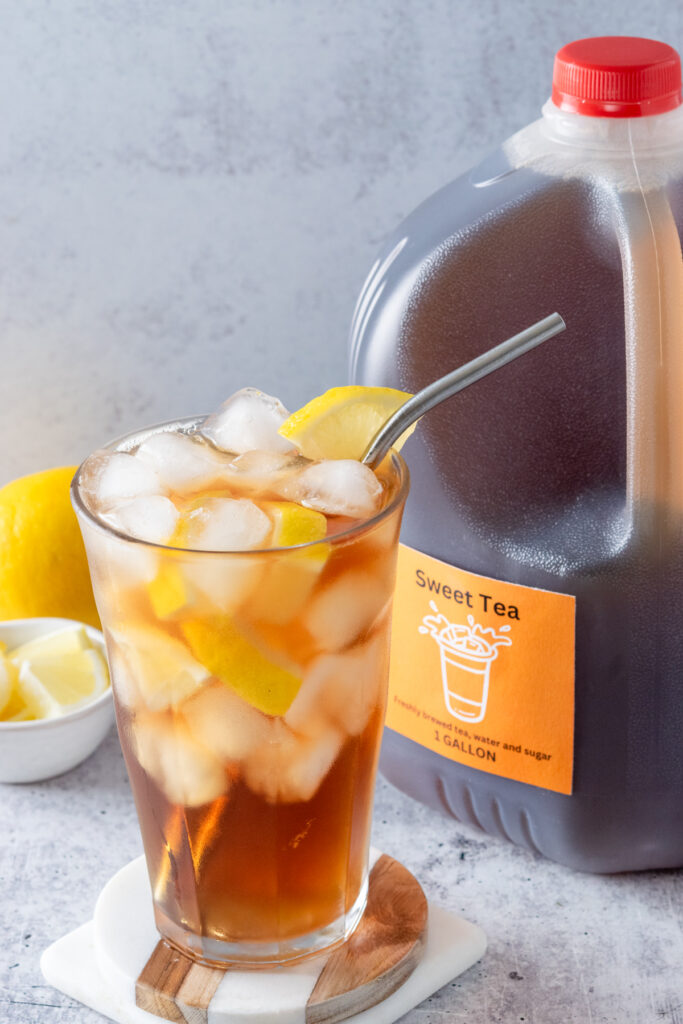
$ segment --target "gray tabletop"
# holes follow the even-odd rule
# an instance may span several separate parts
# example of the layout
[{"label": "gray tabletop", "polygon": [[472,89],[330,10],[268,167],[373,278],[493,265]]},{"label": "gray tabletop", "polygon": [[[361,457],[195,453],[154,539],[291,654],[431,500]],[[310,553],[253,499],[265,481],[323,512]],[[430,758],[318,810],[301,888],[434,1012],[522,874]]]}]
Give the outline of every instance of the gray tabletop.
[{"label": "gray tabletop", "polygon": [[[683,872],[675,871],[603,877],[578,874],[451,821],[403,796],[382,780],[378,783],[374,832],[374,844],[403,861],[417,875],[431,900],[483,926],[489,938],[489,950],[478,964],[405,1016],[405,1024],[443,1024],[447,1022],[524,1022],[528,1024],[681,1024],[683,1017]],[[82,767],[58,779],[32,786],[0,786],[2,925],[0,1020],[5,1024],[96,1024],[104,1019],[45,984],[39,970],[39,955],[49,943],[89,918],[101,887],[118,868],[141,852],[133,804],[115,732]]]}]

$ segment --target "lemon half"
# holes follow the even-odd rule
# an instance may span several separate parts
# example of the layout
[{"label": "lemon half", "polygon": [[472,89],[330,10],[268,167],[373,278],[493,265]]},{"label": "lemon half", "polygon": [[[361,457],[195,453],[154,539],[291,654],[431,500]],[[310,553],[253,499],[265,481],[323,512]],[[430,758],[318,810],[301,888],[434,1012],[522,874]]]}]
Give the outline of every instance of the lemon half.
[{"label": "lemon half", "polygon": [[76,467],[64,467],[41,472],[20,478],[0,488],[0,619],[56,616],[84,622],[99,628],[100,624],[95,604],[84,547],[76,516],[70,504],[70,484]]}]

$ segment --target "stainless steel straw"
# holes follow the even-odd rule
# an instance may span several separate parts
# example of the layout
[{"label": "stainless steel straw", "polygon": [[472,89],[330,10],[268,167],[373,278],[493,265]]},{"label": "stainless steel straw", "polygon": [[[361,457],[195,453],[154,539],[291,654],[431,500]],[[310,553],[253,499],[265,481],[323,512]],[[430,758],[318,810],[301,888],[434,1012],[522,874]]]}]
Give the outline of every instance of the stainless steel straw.
[{"label": "stainless steel straw", "polygon": [[396,410],[374,437],[361,460],[372,468],[379,464],[392,446],[409,426],[434,407],[471,384],[529,351],[566,329],[566,325],[559,313],[554,313],[430,384],[415,394]]}]

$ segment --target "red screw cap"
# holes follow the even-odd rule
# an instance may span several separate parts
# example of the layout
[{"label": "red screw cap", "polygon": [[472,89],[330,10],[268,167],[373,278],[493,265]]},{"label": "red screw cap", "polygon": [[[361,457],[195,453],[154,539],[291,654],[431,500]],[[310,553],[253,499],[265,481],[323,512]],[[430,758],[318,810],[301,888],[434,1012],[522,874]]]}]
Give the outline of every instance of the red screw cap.
[{"label": "red screw cap", "polygon": [[611,36],[582,39],[566,45],[557,53],[554,64],[552,101],[560,109],[591,116],[610,117],[634,117],[664,113],[681,105],[681,62],[677,51],[667,44],[645,38]]}]

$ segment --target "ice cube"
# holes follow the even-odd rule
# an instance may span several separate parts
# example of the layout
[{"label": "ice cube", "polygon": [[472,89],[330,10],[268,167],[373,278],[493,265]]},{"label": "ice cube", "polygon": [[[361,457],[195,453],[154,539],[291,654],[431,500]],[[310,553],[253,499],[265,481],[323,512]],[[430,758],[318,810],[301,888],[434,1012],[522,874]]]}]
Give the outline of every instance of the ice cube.
[{"label": "ice cube", "polygon": [[102,519],[122,533],[155,544],[167,544],[176,527],[179,516],[177,508],[169,498],[161,495],[150,495],[137,498],[116,507],[109,512],[102,514]]},{"label": "ice cube", "polygon": [[196,691],[209,677],[209,673],[193,656],[182,642],[160,629],[144,625],[128,625],[122,629],[111,629],[110,633],[143,700],[150,710],[163,710],[178,705]]},{"label": "ice cube", "polygon": [[285,481],[283,495],[305,506],[330,515],[340,515],[358,518],[365,518],[371,516],[380,509],[382,500],[382,486],[370,468],[355,460],[326,460],[312,464]]},{"label": "ice cube", "polygon": [[257,549],[266,545],[272,527],[269,517],[253,502],[248,499],[240,499],[209,497],[191,511],[184,524],[184,546],[194,550],[213,551],[242,551]]},{"label": "ice cube", "polygon": [[229,781],[223,766],[207,749],[192,737],[182,719],[166,714],[162,714],[138,716],[132,728],[133,742],[137,759],[143,769],[155,780],[170,802],[190,807],[200,806],[224,794],[228,789]]},{"label": "ice cube", "polygon": [[219,449],[239,454],[256,449],[284,453],[294,451],[294,446],[278,433],[278,428],[290,415],[279,400],[251,387],[247,387],[237,392],[224,402],[218,411],[207,418],[200,432]]},{"label": "ice cube", "polygon": [[275,720],[262,713],[243,700],[221,682],[204,687],[182,705],[182,712],[192,736],[207,747],[217,757],[224,760],[242,760],[257,746],[269,743]]},{"label": "ice cube", "polygon": [[263,578],[250,596],[247,614],[255,621],[282,627],[291,622],[306,605],[329,557],[329,544],[319,544],[310,547],[274,556],[265,566]]},{"label": "ice cube", "polygon": [[293,732],[279,719],[274,719],[273,735],[270,742],[256,746],[246,760],[244,768],[245,780],[254,793],[262,796],[270,803],[290,803],[309,801],[316,793],[335,760],[343,743],[343,735],[336,729],[327,726],[314,736],[301,736]]},{"label": "ice cube", "polygon": [[257,557],[250,558],[243,555],[215,554],[188,556],[182,566],[182,570],[188,594],[195,592],[196,597],[205,599],[209,604],[213,612],[233,613],[254,591],[262,578],[265,567],[262,560]]},{"label": "ice cube", "polygon": [[305,463],[297,453],[285,453],[257,450],[251,450],[230,461],[228,472],[228,479],[231,487],[247,495],[272,494],[278,495],[288,478]]},{"label": "ice cube", "polygon": [[359,735],[365,727],[374,708],[383,705],[383,697],[388,675],[388,629],[378,632],[366,642],[336,654],[323,654],[312,663],[293,702],[284,717],[284,721],[296,732],[306,735],[319,733],[325,725],[335,725],[348,735]]},{"label": "ice cube", "polygon": [[190,491],[204,487],[224,477],[230,460],[199,439],[193,439],[186,435],[167,431],[154,434],[141,443],[135,454],[135,458],[156,472],[166,489],[174,491]]},{"label": "ice cube", "polygon": [[144,706],[138,687],[130,671],[127,661],[120,651],[117,643],[111,632],[105,631],[106,635],[107,657],[111,674],[112,689],[119,704],[132,711]]},{"label": "ice cube", "polygon": [[392,595],[382,580],[363,569],[350,569],[320,590],[311,602],[303,617],[304,624],[320,648],[329,651],[337,651],[349,646],[363,634],[369,632]]},{"label": "ice cube", "polygon": [[258,558],[249,558],[241,554],[229,555],[230,550],[239,552],[266,546],[272,527],[269,517],[249,499],[207,498],[190,513],[184,524],[185,530],[183,545],[199,552],[225,552],[225,554],[186,555],[183,570],[189,583],[214,604],[217,610],[232,612],[250,595],[258,584],[264,571],[263,561]]},{"label": "ice cube", "polygon": [[104,580],[104,585],[112,597],[114,605],[120,600],[121,591],[126,588],[146,585],[154,579],[158,570],[159,560],[158,551],[124,540],[114,535],[101,535],[97,540],[97,562],[92,571],[97,578]]},{"label": "ice cube", "polygon": [[80,490],[87,505],[93,511],[107,511],[115,506],[141,496],[162,494],[164,489],[158,476],[152,467],[125,452],[98,451],[92,454],[85,463],[80,478]]}]

